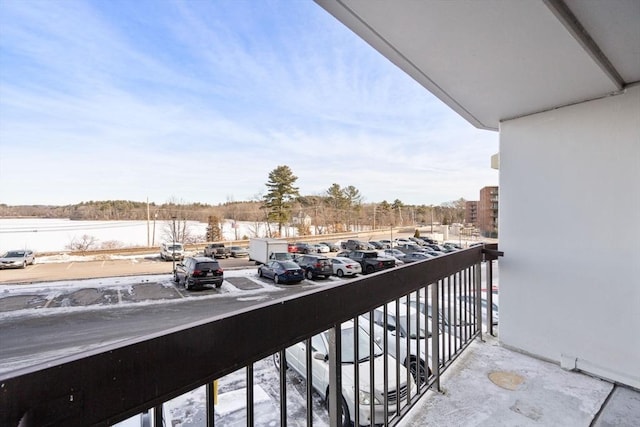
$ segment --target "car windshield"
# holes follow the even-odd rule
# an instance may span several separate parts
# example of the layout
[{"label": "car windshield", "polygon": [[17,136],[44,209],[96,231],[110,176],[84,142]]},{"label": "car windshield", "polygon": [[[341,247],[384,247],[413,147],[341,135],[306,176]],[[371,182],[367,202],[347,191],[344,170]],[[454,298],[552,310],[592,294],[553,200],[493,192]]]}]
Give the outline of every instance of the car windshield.
[{"label": "car windshield", "polygon": [[182,245],[181,245],[175,244],[177,245],[168,245],[168,250],[182,250]]},{"label": "car windshield", "polygon": [[197,264],[196,269],[199,270],[213,270],[218,269],[218,264],[213,262],[201,262]]},{"label": "car windshield", "polygon": [[423,339],[427,338],[427,334],[422,324],[423,322],[418,315],[418,317],[420,320],[420,329],[418,330],[416,322],[416,317],[412,317],[409,323],[409,332],[407,335],[407,316],[399,316],[400,323],[403,333],[411,339]]},{"label": "car windshield", "polygon": [[[355,353],[353,345],[354,339],[354,327],[342,328],[342,341],[341,345],[342,349],[342,363],[354,363],[355,357]],[[358,335],[358,353],[359,361],[367,361],[370,357],[370,351],[369,347],[370,343],[370,335],[361,327],[359,327],[360,332]],[[383,351],[378,344],[374,342],[374,357],[381,355]]]},{"label": "car windshield", "polygon": [[9,251],[3,256],[8,258],[15,257],[24,257],[25,253],[24,251]]}]

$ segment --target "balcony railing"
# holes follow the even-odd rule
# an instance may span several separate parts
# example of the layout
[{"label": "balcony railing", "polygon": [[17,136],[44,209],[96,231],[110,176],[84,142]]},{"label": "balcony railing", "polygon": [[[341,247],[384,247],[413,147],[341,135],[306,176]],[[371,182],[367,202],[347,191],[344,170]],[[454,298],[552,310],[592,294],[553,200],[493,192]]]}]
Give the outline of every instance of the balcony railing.
[{"label": "balcony railing", "polygon": [[[224,420],[216,420],[213,382],[239,370],[246,370],[246,425],[257,425],[254,410],[254,364],[275,354],[284,363],[293,356],[292,347],[304,348],[297,362],[304,364],[304,369],[280,369],[275,399],[279,402],[281,426],[291,422],[287,404],[287,376],[297,375],[300,379],[317,377],[319,363],[327,365],[328,387],[319,391],[316,382],[306,381],[306,409],[302,415],[307,425],[317,422],[313,400],[327,397],[329,412],[322,415],[332,425],[341,425],[339,406],[346,403],[356,425],[380,424],[394,425],[429,388],[440,389],[440,375],[482,331],[481,288],[491,289],[492,275],[491,261],[500,255],[496,245],[485,245],[454,252],[444,256],[361,277],[357,280],[323,286],[306,294],[257,305],[249,309],[214,317],[182,327],[68,357],[53,364],[43,364],[0,375],[0,426],[111,425],[141,413],[150,413],[149,419],[157,426],[163,425],[162,407],[165,402],[202,386],[206,388],[206,426],[224,425]],[[315,346],[315,340],[322,331],[327,331],[328,345],[324,353]],[[353,340],[342,340],[345,321],[354,328]],[[343,364],[341,359],[347,352],[362,363]],[[364,336],[368,341],[368,351],[361,351],[358,342]],[[491,301],[485,320],[491,334]],[[424,339],[410,331],[428,331]],[[398,320],[404,311],[407,320]]]}]

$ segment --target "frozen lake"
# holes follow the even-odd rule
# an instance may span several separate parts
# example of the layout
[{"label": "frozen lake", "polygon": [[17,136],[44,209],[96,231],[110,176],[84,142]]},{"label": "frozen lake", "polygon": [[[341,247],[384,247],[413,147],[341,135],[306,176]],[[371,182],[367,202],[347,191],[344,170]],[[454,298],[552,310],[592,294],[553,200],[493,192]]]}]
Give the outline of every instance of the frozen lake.
[{"label": "frozen lake", "polygon": [[[60,219],[0,219],[0,252],[13,249],[29,249],[39,252],[45,252],[64,251],[71,242],[80,239],[84,234],[97,238],[96,248],[98,248],[105,242],[115,241],[121,243],[122,247],[133,246],[145,246],[149,243],[158,246],[167,237],[172,225],[170,221],[156,221],[154,227],[154,221],[91,221]],[[193,235],[202,236],[206,234],[206,224],[188,220],[188,227]]]},{"label": "frozen lake", "polygon": [[[171,237],[172,221],[94,221],[59,219],[27,218],[0,218],[0,253],[14,249],[30,249],[36,252],[48,252],[65,251],[72,242],[79,240],[85,235],[92,236],[97,240],[94,249],[99,249],[107,242],[118,242],[117,247],[130,247],[151,246],[158,247],[164,241],[170,241]],[[254,223],[238,221],[226,220],[221,225],[221,230],[224,240],[233,240],[240,239],[244,236],[253,237],[264,237],[266,233],[266,227],[264,223]],[[195,221],[187,221],[187,227],[192,237],[197,237],[199,241],[205,241],[207,224]],[[292,236],[296,234],[295,228],[288,228],[287,233]],[[273,230],[277,229],[277,225],[272,225]]]}]

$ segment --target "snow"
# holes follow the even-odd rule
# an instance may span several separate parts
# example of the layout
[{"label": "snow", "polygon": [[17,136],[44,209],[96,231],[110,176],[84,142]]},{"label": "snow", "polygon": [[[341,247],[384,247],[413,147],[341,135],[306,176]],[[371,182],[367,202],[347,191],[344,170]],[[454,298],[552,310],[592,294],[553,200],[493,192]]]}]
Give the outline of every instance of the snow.
[{"label": "snow", "polygon": [[[47,252],[64,251],[72,241],[81,239],[84,234],[97,238],[96,249],[106,242],[119,242],[124,247],[138,247],[147,246],[148,242],[153,246],[159,246],[169,236],[173,221],[134,221],[94,221],[59,219],[27,218],[0,218],[0,253],[13,249],[30,249],[36,252]],[[266,228],[264,223],[258,223],[228,220],[224,220],[221,224],[221,231],[224,240],[235,240],[244,236],[266,235]],[[207,223],[193,221],[187,221],[187,226],[191,235],[198,237],[203,241],[206,234]],[[289,234],[294,235],[295,229],[291,228],[286,230]]]}]

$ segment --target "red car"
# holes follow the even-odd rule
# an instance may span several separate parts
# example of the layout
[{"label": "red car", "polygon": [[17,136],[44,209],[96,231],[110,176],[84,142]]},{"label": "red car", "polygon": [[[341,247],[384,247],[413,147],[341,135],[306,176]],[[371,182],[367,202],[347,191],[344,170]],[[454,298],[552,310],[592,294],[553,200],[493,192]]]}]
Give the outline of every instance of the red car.
[{"label": "red car", "polygon": [[291,253],[297,253],[298,251],[298,249],[296,245],[291,243],[288,243],[288,252]]}]

